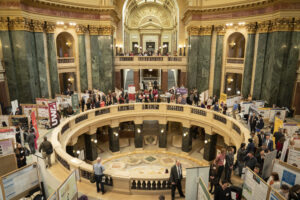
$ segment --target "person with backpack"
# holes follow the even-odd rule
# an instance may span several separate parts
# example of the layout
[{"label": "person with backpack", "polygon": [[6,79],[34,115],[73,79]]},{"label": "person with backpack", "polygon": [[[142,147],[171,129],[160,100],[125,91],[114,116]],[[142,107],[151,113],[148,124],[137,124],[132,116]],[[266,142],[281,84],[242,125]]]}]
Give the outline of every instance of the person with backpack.
[{"label": "person with backpack", "polygon": [[53,147],[51,143],[47,140],[47,137],[44,137],[44,141],[41,144],[39,148],[39,152],[43,151],[42,152],[42,156],[44,159],[45,164],[46,168],[51,167],[51,155],[53,152]]}]

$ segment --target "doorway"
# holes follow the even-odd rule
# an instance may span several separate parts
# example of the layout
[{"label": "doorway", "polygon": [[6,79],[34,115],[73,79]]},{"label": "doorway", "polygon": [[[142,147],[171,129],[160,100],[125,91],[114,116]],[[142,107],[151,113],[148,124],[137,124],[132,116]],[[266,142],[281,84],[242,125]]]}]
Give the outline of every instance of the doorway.
[{"label": "doorway", "polygon": [[60,73],[59,76],[59,80],[60,84],[61,94],[63,94],[67,95],[68,93],[68,89],[72,92],[73,92],[77,90],[76,83],[76,74],[73,72],[70,72],[66,73]]},{"label": "doorway", "polygon": [[242,78],[242,74],[236,73],[226,73],[225,82],[225,89],[224,93],[228,96],[240,95],[241,93]]},{"label": "doorway", "polygon": [[150,51],[152,55],[153,54],[155,50],[155,42],[146,42],[146,49],[149,53]]}]

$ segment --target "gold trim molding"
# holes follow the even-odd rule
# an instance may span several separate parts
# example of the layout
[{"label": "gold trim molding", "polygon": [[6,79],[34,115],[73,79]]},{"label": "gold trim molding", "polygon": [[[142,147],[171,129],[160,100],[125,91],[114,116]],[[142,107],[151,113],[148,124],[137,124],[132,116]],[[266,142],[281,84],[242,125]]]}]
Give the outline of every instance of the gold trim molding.
[{"label": "gold trim molding", "polygon": [[47,22],[46,21],[45,27],[45,31],[48,33],[54,33],[56,26],[56,24],[55,23]]},{"label": "gold trim molding", "polygon": [[250,24],[246,24],[246,28],[248,32],[248,34],[255,34],[257,30],[257,23],[248,23]]},{"label": "gold trim molding", "polygon": [[222,25],[217,26],[215,28],[216,33],[217,31],[217,35],[225,35],[226,31],[226,27]]},{"label": "gold trim molding", "polygon": [[0,20],[0,31],[7,31],[8,29],[8,25],[9,21],[8,23],[8,18],[5,17],[1,17]]},{"label": "gold trim molding", "polygon": [[44,30],[45,22],[36,20],[34,20],[32,21],[33,27],[34,32],[44,32]]},{"label": "gold trim molding", "polygon": [[84,33],[88,32],[88,27],[84,25],[77,25],[76,28],[76,33],[79,35],[86,34]]},{"label": "gold trim molding", "polygon": [[89,31],[90,35],[104,35],[109,36],[113,35],[115,29],[114,27],[110,25],[104,26],[105,25],[102,25],[98,26],[89,26]]},{"label": "gold trim molding", "polygon": [[23,17],[11,17],[9,18],[9,22],[8,24],[9,30],[18,31],[24,30],[27,31],[33,31],[33,27],[31,22],[32,21],[28,19]]},{"label": "gold trim molding", "polygon": [[203,36],[206,35],[212,35],[213,26],[200,26],[199,35]]}]

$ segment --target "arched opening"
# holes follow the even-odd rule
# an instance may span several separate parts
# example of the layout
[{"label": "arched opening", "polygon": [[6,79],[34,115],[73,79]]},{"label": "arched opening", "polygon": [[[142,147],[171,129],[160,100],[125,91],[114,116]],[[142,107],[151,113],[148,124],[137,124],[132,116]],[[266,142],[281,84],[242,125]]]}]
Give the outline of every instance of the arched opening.
[{"label": "arched opening", "polygon": [[245,46],[245,38],[242,33],[236,32],[234,33],[233,33],[228,37],[227,44],[227,57],[230,58],[244,58]]},{"label": "arched opening", "polygon": [[60,59],[61,58],[75,57],[74,39],[72,35],[70,33],[66,32],[63,32],[58,35],[56,41],[57,51],[57,55]]}]

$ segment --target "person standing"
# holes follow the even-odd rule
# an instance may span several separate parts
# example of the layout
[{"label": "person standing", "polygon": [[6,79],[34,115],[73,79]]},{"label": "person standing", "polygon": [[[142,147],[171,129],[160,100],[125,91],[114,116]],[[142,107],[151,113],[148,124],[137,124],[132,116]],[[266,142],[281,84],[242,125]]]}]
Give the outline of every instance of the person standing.
[{"label": "person standing", "polygon": [[[101,163],[101,159],[99,156],[97,159],[97,163],[93,165],[93,168],[96,182],[97,192],[99,193],[101,189],[101,191],[103,195],[106,191],[104,189],[104,184],[102,180],[102,179],[104,175],[105,168],[104,167]],[[101,184],[101,188],[99,188],[99,184]]]},{"label": "person standing", "polygon": [[171,192],[172,200],[176,199],[175,198],[175,194],[176,186],[180,195],[180,197],[185,197],[185,196],[182,191],[181,181],[183,177],[182,174],[182,166],[179,160],[176,160],[176,162],[174,166],[172,166],[170,174],[171,190]]},{"label": "person standing", "polygon": [[221,151],[221,154],[218,155],[216,159],[216,161],[218,168],[218,174],[217,172],[218,181],[218,183],[221,178],[224,168],[224,163],[226,155],[226,150],[224,147]]},{"label": "person standing", "polygon": [[42,156],[44,159],[45,164],[46,168],[51,167],[51,155],[53,152],[53,147],[51,143],[47,140],[47,137],[44,137],[44,141],[41,144],[39,148],[39,152],[43,151],[42,152]]},{"label": "person standing", "polygon": [[223,179],[222,184],[218,184],[215,190],[214,199],[215,200],[229,200],[233,199],[231,197],[231,189],[230,189],[228,181],[224,180]]},{"label": "person standing", "polygon": [[27,165],[26,161],[25,148],[23,147],[22,146],[19,142],[17,145],[17,149],[16,147],[15,152],[17,160],[17,164],[18,168],[20,168]]},{"label": "person standing", "polygon": [[228,182],[232,184],[231,181],[231,175],[233,167],[234,161],[233,149],[230,147],[227,154],[226,155],[225,160],[226,158],[225,169],[225,177],[224,179],[228,181]]},{"label": "person standing", "polygon": [[273,151],[273,140],[270,139],[270,134],[266,134],[265,137],[265,141],[264,139],[263,143],[266,143],[267,148],[269,151]]},{"label": "person standing", "polygon": [[257,118],[255,113],[252,113],[252,115],[249,120],[250,130],[251,132],[255,132],[255,129],[258,118]]},{"label": "person standing", "polygon": [[211,187],[209,191],[212,195],[214,193],[213,191],[213,187],[215,190],[218,183],[217,170],[218,172],[217,167],[216,160],[214,160],[212,164],[210,166],[209,176],[209,180]]},{"label": "person standing", "polygon": [[27,136],[27,140],[30,150],[31,154],[35,154],[36,150],[35,149],[35,141],[36,137],[34,131],[34,129],[30,129],[29,134]]},{"label": "person standing", "polygon": [[245,143],[242,143],[237,153],[237,161],[239,172],[239,176],[243,175],[242,174],[242,170],[244,166],[244,158],[247,154],[246,145]]},{"label": "person standing", "polygon": [[259,115],[259,116],[256,126],[256,132],[260,132],[264,127],[264,122],[262,116],[263,115]]},{"label": "person standing", "polygon": [[245,166],[251,168],[249,169],[254,170],[254,166],[255,167],[257,163],[257,159],[254,157],[254,153],[253,152],[249,152],[245,158],[244,157],[245,162]]},{"label": "person standing", "polygon": [[238,111],[238,105],[236,100],[233,106],[232,113],[233,118],[236,119],[236,114]]},{"label": "person standing", "polygon": [[83,96],[81,99],[81,108],[82,112],[84,112],[85,104],[85,100]]}]

